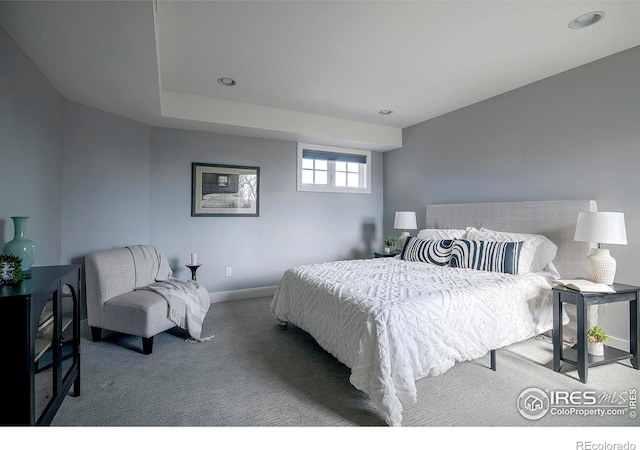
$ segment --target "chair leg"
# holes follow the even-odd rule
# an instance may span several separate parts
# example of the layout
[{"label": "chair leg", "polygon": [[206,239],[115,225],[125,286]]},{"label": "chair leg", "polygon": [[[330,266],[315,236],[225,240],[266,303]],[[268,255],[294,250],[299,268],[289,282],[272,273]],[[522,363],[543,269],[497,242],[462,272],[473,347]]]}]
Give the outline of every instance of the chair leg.
[{"label": "chair leg", "polygon": [[151,337],[147,337],[149,338],[142,337],[142,342],[143,354],[148,355],[152,353],[153,345],[153,336]]},{"label": "chair leg", "polygon": [[93,327],[93,326],[89,328],[91,328],[91,332],[92,340],[93,342],[97,342],[101,340],[102,333],[102,329],[98,327]]}]

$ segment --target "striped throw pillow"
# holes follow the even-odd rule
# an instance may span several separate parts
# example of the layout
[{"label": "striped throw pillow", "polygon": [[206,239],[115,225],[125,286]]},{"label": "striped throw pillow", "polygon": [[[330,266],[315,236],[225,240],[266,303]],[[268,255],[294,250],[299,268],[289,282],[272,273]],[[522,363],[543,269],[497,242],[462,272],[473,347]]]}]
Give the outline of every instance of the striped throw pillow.
[{"label": "striped throw pillow", "polygon": [[426,240],[413,237],[408,237],[401,255],[401,259],[408,261],[429,263],[441,266],[448,266],[451,255],[451,251],[454,241],[453,239],[431,240]]},{"label": "striped throw pillow", "polygon": [[466,268],[513,274],[518,274],[518,269],[520,255],[524,242],[504,242],[473,240],[455,240],[451,250],[450,267]]}]

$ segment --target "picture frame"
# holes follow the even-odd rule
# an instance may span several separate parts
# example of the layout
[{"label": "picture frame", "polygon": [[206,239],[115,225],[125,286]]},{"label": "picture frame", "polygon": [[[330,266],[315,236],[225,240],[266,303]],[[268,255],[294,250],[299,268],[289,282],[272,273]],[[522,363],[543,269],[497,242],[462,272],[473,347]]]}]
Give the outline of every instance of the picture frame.
[{"label": "picture frame", "polygon": [[193,162],[192,167],[192,198],[191,217],[230,217],[234,216],[259,217],[259,194],[260,168],[252,166],[228,165]]}]

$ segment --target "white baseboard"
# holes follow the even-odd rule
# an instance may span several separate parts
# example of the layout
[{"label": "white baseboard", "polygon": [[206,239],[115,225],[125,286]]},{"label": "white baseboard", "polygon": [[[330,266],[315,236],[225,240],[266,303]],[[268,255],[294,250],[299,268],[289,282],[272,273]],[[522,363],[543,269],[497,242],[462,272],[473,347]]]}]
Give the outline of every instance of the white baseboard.
[{"label": "white baseboard", "polygon": [[611,340],[606,343],[608,346],[616,348],[620,350],[628,352],[630,348],[630,344],[629,340],[622,339],[612,336],[611,335]]},{"label": "white baseboard", "polygon": [[265,286],[263,287],[235,290],[229,291],[209,292],[210,303],[215,303],[236,300],[273,296],[277,287],[278,286]]}]

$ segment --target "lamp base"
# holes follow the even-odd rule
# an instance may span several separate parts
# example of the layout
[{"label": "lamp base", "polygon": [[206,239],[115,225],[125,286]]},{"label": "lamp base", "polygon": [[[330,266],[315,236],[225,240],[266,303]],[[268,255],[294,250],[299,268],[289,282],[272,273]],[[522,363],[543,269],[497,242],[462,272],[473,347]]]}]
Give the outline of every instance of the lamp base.
[{"label": "lamp base", "polygon": [[616,271],[616,261],[610,254],[609,249],[593,249],[591,253],[587,258],[586,262],[587,276],[588,280],[597,283],[609,285],[613,284]]},{"label": "lamp base", "polygon": [[406,232],[401,233],[396,242],[396,248],[398,251],[402,251],[406,242],[407,238],[410,236],[410,232],[404,231]]}]

